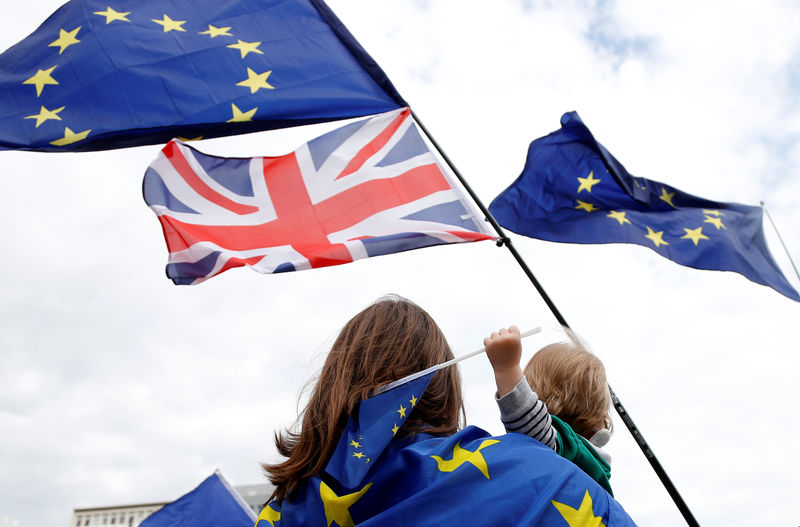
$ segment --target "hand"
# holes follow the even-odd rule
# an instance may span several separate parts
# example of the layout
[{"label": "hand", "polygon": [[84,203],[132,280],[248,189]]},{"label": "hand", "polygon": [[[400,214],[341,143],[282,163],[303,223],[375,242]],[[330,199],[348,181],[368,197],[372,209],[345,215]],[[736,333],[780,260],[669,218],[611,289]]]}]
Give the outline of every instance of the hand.
[{"label": "hand", "polygon": [[522,372],[519,364],[520,362],[522,349],[519,329],[515,326],[511,326],[507,329],[502,329],[493,333],[488,337],[484,339],[487,355],[494,371],[499,396],[501,397],[512,391],[516,385],[522,378]]}]

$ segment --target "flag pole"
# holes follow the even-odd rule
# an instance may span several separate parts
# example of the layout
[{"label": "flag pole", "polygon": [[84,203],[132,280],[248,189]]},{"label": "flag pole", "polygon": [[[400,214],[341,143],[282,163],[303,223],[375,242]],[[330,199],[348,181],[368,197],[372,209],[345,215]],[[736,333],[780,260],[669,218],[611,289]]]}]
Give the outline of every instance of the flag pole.
[{"label": "flag pole", "polygon": [[777,235],[779,240],[798,279],[800,279],[800,273],[793,260],[789,251],[784,242],[782,237],[775,224],[771,216],[767,210],[763,201],[761,201],[760,204],[763,210],[770,222],[774,230]]},{"label": "flag pole", "polygon": [[[428,139],[447,164],[450,169],[498,234],[497,246],[506,246],[540,295],[559,323],[563,326],[570,328],[568,323],[520,255],[502,228],[462,176],[453,163],[436,141],[416,114],[413,109],[410,109],[412,116]],[[609,384],[609,389],[615,409],[623,421],[684,518],[689,527],[700,527],[687,505],[659,462],[630,416]]]}]

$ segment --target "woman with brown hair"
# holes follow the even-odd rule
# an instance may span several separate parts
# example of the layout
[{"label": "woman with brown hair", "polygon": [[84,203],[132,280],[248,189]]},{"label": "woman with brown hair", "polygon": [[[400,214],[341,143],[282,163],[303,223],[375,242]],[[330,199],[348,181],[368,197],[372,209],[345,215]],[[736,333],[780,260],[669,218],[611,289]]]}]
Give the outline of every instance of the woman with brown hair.
[{"label": "woman with brown hair", "polygon": [[[368,397],[375,388],[454,358],[453,354],[439,327],[427,312],[409,300],[392,294],[380,299],[357,314],[342,328],[329,353],[309,402],[297,421],[302,423],[299,433],[287,430],[275,436],[278,452],[289,459],[281,463],[263,467],[276,487],[270,499],[281,501],[288,498],[311,476],[320,472],[333,452],[350,415],[357,404]],[[465,422],[459,371],[455,368],[445,368],[435,374],[424,394],[397,435],[406,438],[424,430],[428,435],[453,436]]]},{"label": "woman with brown hair", "polygon": [[[286,461],[263,466],[275,490],[256,521],[256,527],[306,525],[349,527],[356,525],[543,525],[570,517],[573,511],[591,512],[609,527],[634,525],[616,501],[580,470],[537,441],[518,433],[495,437],[472,425],[463,429],[464,415],[459,371],[451,366],[437,370],[422,394],[404,393],[405,384],[385,393],[398,398],[388,413],[399,419],[388,434],[387,444],[369,458],[360,453],[370,438],[350,435],[353,420],[365,426],[364,405],[375,400],[374,389],[454,358],[447,341],[430,315],[411,301],[393,295],[382,298],[353,317],[337,336],[308,402],[298,418],[299,431],[286,430],[275,435],[276,446]],[[338,478],[328,464],[348,442],[352,447],[343,459],[365,469],[357,479]]]}]

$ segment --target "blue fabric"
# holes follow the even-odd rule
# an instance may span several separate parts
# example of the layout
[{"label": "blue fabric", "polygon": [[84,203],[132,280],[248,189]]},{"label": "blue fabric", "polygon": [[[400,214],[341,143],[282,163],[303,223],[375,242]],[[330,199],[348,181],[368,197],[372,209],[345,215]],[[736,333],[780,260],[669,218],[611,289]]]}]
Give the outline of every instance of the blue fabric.
[{"label": "blue fabric", "polygon": [[216,472],[202,482],[197,488],[152,514],[141,523],[141,527],[181,527],[185,526],[200,527],[252,527],[254,516],[242,499],[234,496],[226,484]]},{"label": "blue fabric", "polygon": [[0,148],[57,151],[99,150],[165,142],[174,137],[208,138],[374,114],[407,106],[383,72],[321,0],[118,0],[110,7],[106,0],[71,0],[49,17],[34,33],[0,55]]},{"label": "blue fabric", "polygon": [[572,243],[632,243],[646,246],[677,263],[694,268],[737,272],[757,283],[769,286],[793,300],[800,301],[800,295],[788,282],[769,252],[762,229],[762,208],[714,201],[690,195],[663,183],[633,176],[597,141],[575,112],[569,112],[561,118],[562,128],[531,143],[523,173],[490,204],[489,211],[502,226],[516,233],[545,240]]},{"label": "blue fabric", "polygon": [[421,398],[435,372],[435,370],[419,378],[372,397],[361,402],[351,416],[332,456],[325,469],[328,474],[346,488],[353,488],[358,486],[413,410],[417,400]]},{"label": "blue fabric", "polygon": [[635,525],[619,504],[604,490],[577,467],[534,439],[520,434],[511,434],[495,437],[476,427],[469,427],[450,437],[435,437],[421,433],[412,439],[400,438],[393,440],[368,473],[363,483],[352,489],[345,488],[329,478],[314,476],[289,501],[268,504],[255,527],[312,525],[347,527],[358,526],[417,526],[468,525],[562,527],[568,525],[597,525],[595,517],[606,527],[622,527]]}]

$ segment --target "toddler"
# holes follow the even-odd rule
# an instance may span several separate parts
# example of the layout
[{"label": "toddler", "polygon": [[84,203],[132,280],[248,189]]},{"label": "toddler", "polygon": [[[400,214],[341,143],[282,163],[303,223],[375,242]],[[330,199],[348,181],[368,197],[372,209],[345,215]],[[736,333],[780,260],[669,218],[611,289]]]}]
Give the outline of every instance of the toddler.
[{"label": "toddler", "polygon": [[571,341],[551,344],[539,350],[525,367],[524,376],[520,364],[522,349],[519,330],[514,326],[493,333],[483,341],[495,375],[497,387],[496,399],[501,413],[501,419],[507,432],[523,433],[540,441],[574,463],[611,493],[610,479],[610,456],[601,449],[609,440],[613,427],[609,413],[611,400],[602,362],[588,350],[568,328],[564,328]]}]

